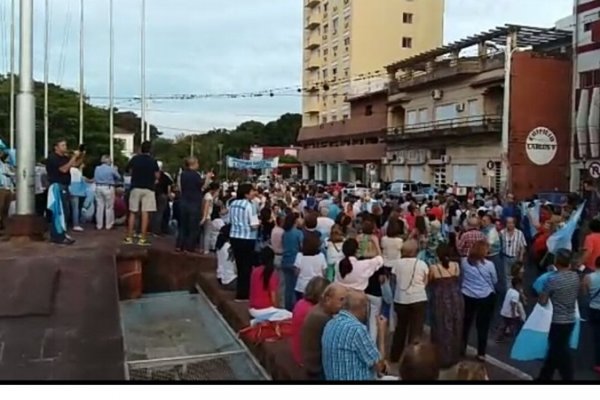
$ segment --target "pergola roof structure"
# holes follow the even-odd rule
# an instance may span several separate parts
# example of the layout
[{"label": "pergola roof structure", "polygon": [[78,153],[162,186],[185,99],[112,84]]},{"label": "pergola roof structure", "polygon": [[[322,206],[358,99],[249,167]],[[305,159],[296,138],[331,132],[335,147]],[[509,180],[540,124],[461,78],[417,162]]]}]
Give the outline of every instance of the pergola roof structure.
[{"label": "pergola roof structure", "polygon": [[481,43],[490,42],[500,46],[506,46],[507,36],[514,34],[516,37],[516,46],[521,47],[526,47],[530,46],[534,49],[551,45],[565,44],[566,45],[571,44],[572,36],[572,32],[553,28],[544,28],[507,24],[507,25],[484,32],[457,41],[413,56],[387,66],[388,72],[393,72],[425,62],[433,60],[443,55],[450,54]]}]

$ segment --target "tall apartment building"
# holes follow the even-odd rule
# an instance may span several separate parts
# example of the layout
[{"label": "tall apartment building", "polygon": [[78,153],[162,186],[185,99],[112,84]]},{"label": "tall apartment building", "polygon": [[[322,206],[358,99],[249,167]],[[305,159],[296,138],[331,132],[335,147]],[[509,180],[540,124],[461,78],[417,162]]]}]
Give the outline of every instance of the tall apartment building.
[{"label": "tall apartment building", "polygon": [[386,76],[385,66],[402,59],[442,45],[443,33],[444,0],[304,0],[303,93],[303,126],[311,126],[346,119],[350,117],[350,105],[345,99],[352,81]]}]

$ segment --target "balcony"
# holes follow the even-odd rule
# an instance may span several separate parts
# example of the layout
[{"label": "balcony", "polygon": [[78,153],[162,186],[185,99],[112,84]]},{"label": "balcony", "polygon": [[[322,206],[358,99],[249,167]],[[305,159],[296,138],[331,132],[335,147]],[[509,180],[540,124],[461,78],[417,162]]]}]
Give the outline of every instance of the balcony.
[{"label": "balcony", "polygon": [[385,143],[377,143],[375,144],[349,145],[343,146],[302,149],[299,153],[299,161],[305,163],[311,164],[320,163],[344,163],[378,161],[385,156],[386,151],[386,147]]},{"label": "balcony", "polygon": [[306,69],[310,71],[319,69],[321,66],[320,60],[315,56],[311,57],[309,57],[309,58],[306,62]]},{"label": "balcony", "polygon": [[306,20],[306,29],[313,30],[320,26],[321,20],[321,16],[316,13],[312,13]]},{"label": "balcony", "polygon": [[320,0],[305,0],[305,2],[304,3],[306,8],[313,8],[317,7],[320,3]]},{"label": "balcony", "polygon": [[403,127],[397,127],[389,132],[386,141],[389,143],[396,143],[419,140],[453,138],[471,136],[482,134],[500,134],[502,127],[502,120],[501,116],[495,115],[483,115],[481,116],[476,116],[460,118],[408,125]]},{"label": "balcony", "polygon": [[315,34],[313,34],[308,37],[306,41],[306,49],[309,50],[313,50],[319,47],[321,42],[320,39],[319,35]]},{"label": "balcony", "polygon": [[480,59],[476,57],[456,60],[446,60],[433,64],[430,72],[413,72],[413,74],[406,74],[394,81],[390,82],[390,91],[391,95],[399,93],[408,89],[412,89],[443,80],[461,76],[476,75],[488,71],[504,67],[504,56],[500,57],[493,57]]},{"label": "balcony", "polygon": [[311,96],[305,99],[304,112],[309,114],[320,113],[320,108],[317,96]]}]

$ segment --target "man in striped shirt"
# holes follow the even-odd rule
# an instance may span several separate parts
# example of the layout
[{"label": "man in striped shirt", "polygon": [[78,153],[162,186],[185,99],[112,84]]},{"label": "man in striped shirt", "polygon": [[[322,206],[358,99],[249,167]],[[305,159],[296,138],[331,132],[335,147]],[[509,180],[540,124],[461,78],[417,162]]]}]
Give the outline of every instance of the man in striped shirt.
[{"label": "man in striped shirt", "polygon": [[244,183],[238,186],[237,194],[237,198],[230,203],[228,210],[229,221],[231,225],[230,235],[232,248],[236,264],[238,275],[236,294],[236,301],[243,301],[249,299],[250,278],[252,267],[257,265],[255,250],[256,241],[259,222],[256,208],[253,204],[253,200],[257,193],[254,187],[249,183]]},{"label": "man in striped shirt", "polygon": [[[500,236],[502,250],[501,252],[507,284],[507,287],[510,287],[512,278],[512,268],[515,263],[523,261],[527,246],[525,237],[522,231],[516,228],[515,218],[509,216],[506,220],[506,228],[501,231]],[[501,279],[500,275],[498,278]]]},{"label": "man in striped shirt", "polygon": [[486,236],[480,231],[480,222],[479,218],[475,217],[471,217],[468,222],[468,230],[460,236],[459,243],[458,241],[457,249],[461,257],[467,257],[473,244],[480,241],[488,241]]}]

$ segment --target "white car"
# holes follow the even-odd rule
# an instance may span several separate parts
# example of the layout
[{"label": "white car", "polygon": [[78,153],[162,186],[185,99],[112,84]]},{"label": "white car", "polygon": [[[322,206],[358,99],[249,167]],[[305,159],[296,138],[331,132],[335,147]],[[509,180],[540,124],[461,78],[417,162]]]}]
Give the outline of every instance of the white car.
[{"label": "white car", "polygon": [[365,185],[358,183],[356,184],[349,184],[342,190],[342,194],[345,195],[351,195],[357,197],[361,197],[370,194],[370,189]]}]

